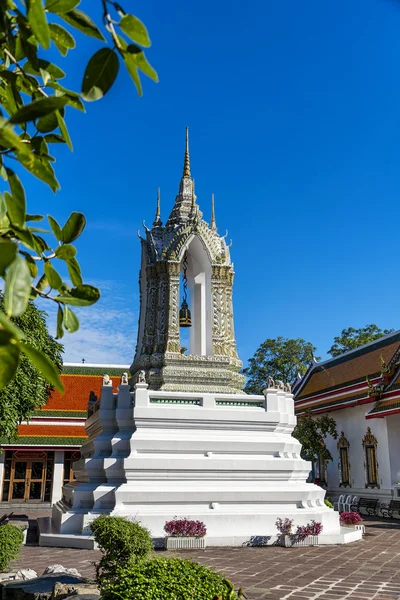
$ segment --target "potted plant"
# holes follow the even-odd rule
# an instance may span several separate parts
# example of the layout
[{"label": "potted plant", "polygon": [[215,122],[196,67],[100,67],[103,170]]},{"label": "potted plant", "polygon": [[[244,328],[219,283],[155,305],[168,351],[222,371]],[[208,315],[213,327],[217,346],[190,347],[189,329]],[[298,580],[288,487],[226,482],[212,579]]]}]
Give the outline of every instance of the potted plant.
[{"label": "potted plant", "polygon": [[345,527],[353,528],[357,530],[362,530],[363,533],[365,533],[365,527],[363,524],[363,520],[360,514],[356,512],[342,512],[340,515],[340,526]]},{"label": "potted plant", "polygon": [[164,530],[167,534],[166,539],[166,549],[203,549],[206,547],[205,536],[207,532],[205,524],[200,521],[190,520],[185,518],[181,519],[176,518],[165,523]]},{"label": "potted plant", "polygon": [[279,539],[280,543],[285,547],[312,545],[318,545],[318,537],[320,533],[322,533],[323,528],[322,524],[313,520],[309,523],[303,526],[297,526],[296,530],[293,534],[292,527],[293,529],[293,520],[287,519],[289,518],[283,519],[278,518],[276,522],[276,526],[280,534]]}]

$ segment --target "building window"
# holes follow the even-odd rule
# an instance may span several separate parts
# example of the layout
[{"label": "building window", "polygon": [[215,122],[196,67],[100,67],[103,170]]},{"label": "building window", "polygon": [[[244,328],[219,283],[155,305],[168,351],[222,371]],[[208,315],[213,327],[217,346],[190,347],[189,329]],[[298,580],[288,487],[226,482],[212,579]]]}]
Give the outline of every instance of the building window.
[{"label": "building window", "polygon": [[339,439],[337,445],[339,457],[339,473],[340,487],[351,487],[350,474],[349,449],[350,445],[348,441],[344,436],[343,430]]},{"label": "building window", "polygon": [[326,466],[326,462],[325,458],[320,454],[317,459],[313,463],[313,476],[314,482],[318,485],[325,486],[327,485]]},{"label": "building window", "polygon": [[372,433],[370,428],[368,426],[367,432],[363,439],[362,444],[364,450],[365,456],[364,469],[365,467],[365,481],[366,479],[365,488],[379,488],[378,473],[377,450],[377,440]]}]

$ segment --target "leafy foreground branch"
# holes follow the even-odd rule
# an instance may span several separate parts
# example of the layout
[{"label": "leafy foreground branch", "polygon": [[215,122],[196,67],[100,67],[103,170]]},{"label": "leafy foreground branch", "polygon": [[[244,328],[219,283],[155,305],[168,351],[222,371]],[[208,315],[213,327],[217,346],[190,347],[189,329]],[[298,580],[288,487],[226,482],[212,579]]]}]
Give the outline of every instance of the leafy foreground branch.
[{"label": "leafy foreground branch", "polygon": [[[30,300],[40,298],[57,304],[57,338],[62,338],[65,330],[71,334],[79,329],[79,320],[71,307],[93,305],[100,297],[99,289],[84,283],[73,243],[83,232],[86,222],[83,214],[74,211],[62,227],[53,216],[47,215],[48,225],[37,227],[45,216],[28,213],[20,166],[46,184],[55,193],[60,186],[55,175],[53,149],[58,144],[67,144],[72,151],[72,143],[66,123],[67,109],[85,111],[84,101],[94,101],[103,97],[116,81],[121,60],[127,69],[140,96],[142,92],[140,71],[156,82],[157,74],[147,60],[143,49],[151,45],[147,29],[137,17],[126,13],[120,4],[107,0],[98,0],[102,15],[102,31],[87,14],[78,9],[79,0],[29,0],[25,3],[11,0],[0,0],[0,173],[7,189],[0,196],[0,276],[4,282],[1,290],[4,300],[0,315],[0,391],[15,377],[22,355],[38,369],[49,383],[62,391],[59,369],[47,355],[28,341],[25,333],[14,321],[25,313]],[[64,70],[46,59],[46,52],[53,43],[62,57],[77,46],[71,28],[111,46],[101,47],[89,60],[84,73],[80,93],[63,87],[59,81],[65,77]],[[59,25],[60,18],[69,28]],[[68,281],[64,280],[63,273],[68,273]]]}]

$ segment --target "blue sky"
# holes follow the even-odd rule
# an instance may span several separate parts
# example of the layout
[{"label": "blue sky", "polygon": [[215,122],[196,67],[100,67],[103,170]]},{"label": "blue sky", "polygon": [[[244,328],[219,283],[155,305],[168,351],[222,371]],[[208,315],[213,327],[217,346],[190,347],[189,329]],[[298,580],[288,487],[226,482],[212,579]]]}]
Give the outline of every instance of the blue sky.
[{"label": "blue sky", "polygon": [[[99,305],[81,312],[83,330],[66,338],[66,360],[130,363],[134,351],[138,308],[139,241],[136,235],[143,219],[149,224],[153,221],[157,188],[161,186],[162,216],[166,221],[177,191],[182,168],[185,125],[190,127],[191,161],[197,196],[205,218],[209,220],[211,192],[215,192],[217,224],[222,234],[228,228],[236,274],[234,294],[236,336],[241,360],[246,361],[266,337],[302,337],[316,345],[322,358],[341,328],[375,322],[382,327],[399,328],[399,281],[397,271],[400,182],[400,3],[394,0],[278,1],[265,0],[188,3],[181,0],[170,3],[140,0],[131,8],[147,25],[154,45],[146,54],[159,73],[160,84],[144,80],[144,96],[140,99],[122,67],[119,80],[102,101],[88,105],[85,116],[69,107],[67,117],[75,152],[56,146],[57,172],[63,189],[55,197],[29,175],[25,179],[31,212],[46,211],[63,222],[73,209],[86,213],[88,226],[77,247],[86,282],[99,282],[105,291]],[[99,44],[77,33],[78,49],[57,63],[69,72],[64,84],[78,89],[86,62]],[[81,8],[100,20],[100,3],[82,0]],[[127,11],[131,0],[123,0]]]}]

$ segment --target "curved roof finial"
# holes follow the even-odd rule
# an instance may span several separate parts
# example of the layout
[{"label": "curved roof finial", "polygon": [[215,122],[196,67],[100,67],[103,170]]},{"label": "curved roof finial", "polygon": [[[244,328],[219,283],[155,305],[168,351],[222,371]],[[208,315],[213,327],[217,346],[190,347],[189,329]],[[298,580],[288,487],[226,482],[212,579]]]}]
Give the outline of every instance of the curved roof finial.
[{"label": "curved roof finial", "polygon": [[189,140],[188,127],[186,127],[186,142],[185,153],[184,162],[183,173],[183,177],[191,177],[190,166],[189,145]]},{"label": "curved roof finial", "polygon": [[214,193],[212,193],[211,213],[210,229],[214,230],[212,231],[217,231],[216,221],[215,216],[215,204]]}]

